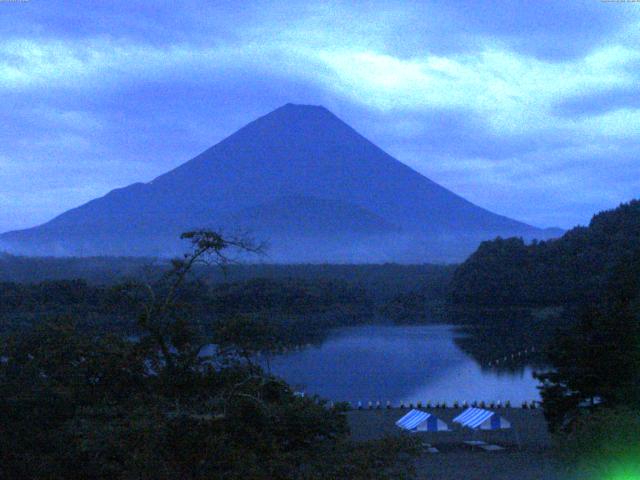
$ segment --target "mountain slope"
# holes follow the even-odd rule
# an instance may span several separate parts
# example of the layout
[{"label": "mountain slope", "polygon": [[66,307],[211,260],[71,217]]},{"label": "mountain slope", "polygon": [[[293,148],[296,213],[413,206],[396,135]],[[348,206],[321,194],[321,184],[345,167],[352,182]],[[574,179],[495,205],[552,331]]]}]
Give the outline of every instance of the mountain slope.
[{"label": "mountain slope", "polygon": [[[321,237],[324,248],[312,245],[313,257],[279,254],[274,259],[280,261],[414,261],[459,260],[472,251],[479,241],[501,235],[546,238],[549,233],[480,208],[447,190],[391,157],[324,108],[288,104],[253,122],[186,163],[146,184],[136,183],[66,212],[40,227],[0,235],[0,241],[11,250],[21,253],[154,255],[174,253],[179,248],[176,239],[180,232],[191,228],[220,227],[227,231],[241,227],[269,240]],[[364,253],[363,257],[335,258],[335,249],[349,252],[351,244]],[[382,254],[369,258],[364,249],[381,241],[387,243]],[[306,250],[300,243],[297,250]]]}]

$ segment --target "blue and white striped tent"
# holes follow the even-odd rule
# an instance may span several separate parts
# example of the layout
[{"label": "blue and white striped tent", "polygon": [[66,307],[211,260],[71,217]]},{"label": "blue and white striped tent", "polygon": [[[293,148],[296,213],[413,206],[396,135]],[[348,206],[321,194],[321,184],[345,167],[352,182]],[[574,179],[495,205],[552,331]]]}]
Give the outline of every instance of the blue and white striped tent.
[{"label": "blue and white striped tent", "polygon": [[400,428],[414,432],[421,431],[435,432],[440,431],[448,431],[450,430],[447,424],[432,414],[422,411],[413,409],[397,421],[395,424]]},{"label": "blue and white striped tent", "polygon": [[492,430],[507,429],[511,428],[511,423],[500,415],[498,413],[479,408],[469,408],[453,419],[453,422],[458,423],[462,426],[477,430]]}]

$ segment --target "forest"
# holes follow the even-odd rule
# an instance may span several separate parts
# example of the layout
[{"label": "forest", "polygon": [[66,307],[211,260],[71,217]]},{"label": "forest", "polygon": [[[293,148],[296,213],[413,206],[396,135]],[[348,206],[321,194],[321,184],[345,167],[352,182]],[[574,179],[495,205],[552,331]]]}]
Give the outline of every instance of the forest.
[{"label": "forest", "polygon": [[[41,283],[30,287],[3,285],[2,315],[20,308],[34,317],[0,337],[0,472],[3,478],[135,478],[139,479],[210,478],[233,479],[409,478],[412,469],[405,460],[417,454],[419,445],[407,438],[386,439],[358,444],[349,441],[344,405],[330,405],[318,398],[297,396],[286,383],[268,374],[253,360],[258,352],[277,351],[282,345],[271,325],[227,311],[221,298],[250,299],[232,286],[223,285],[217,295],[200,297],[192,266],[205,259],[215,264],[224,264],[229,243],[213,232],[194,232],[185,236],[193,242],[193,252],[178,260],[152,284],[128,282],[101,289],[79,281]],[[269,286],[258,283],[252,293],[267,292],[251,306],[307,313],[352,301],[351,293],[332,284],[325,287],[293,288],[284,293],[269,293]],[[135,337],[101,327],[97,319],[106,312],[135,326]],[[219,300],[217,313],[230,313],[233,317],[217,323],[213,317],[202,317],[203,310],[215,305]],[[218,347],[205,355],[209,343]],[[318,306],[307,303],[311,297]]]},{"label": "forest", "polygon": [[575,305],[587,298],[595,298],[605,289],[615,267],[633,253],[640,244],[640,201],[634,200],[615,209],[596,214],[587,227],[577,227],[565,233],[560,239],[528,243],[519,238],[498,239],[484,242],[455,272],[452,279],[449,300],[454,305],[503,307],[516,306],[546,306]]},{"label": "forest", "polygon": [[519,328],[536,333],[547,332],[543,343],[545,366],[538,369],[537,376],[541,383],[542,406],[550,429],[556,435],[556,452],[572,472],[579,471],[578,478],[634,478],[640,468],[637,460],[640,456],[640,421],[637,412],[640,407],[640,201],[636,200],[595,215],[587,227],[575,227],[559,239],[527,244],[518,238],[500,239],[483,243],[454,273],[448,300],[452,308],[496,309],[502,312],[517,309],[533,311],[542,307],[559,307],[561,313],[543,320],[524,315]]},{"label": "forest", "polygon": [[[68,478],[69,472],[79,472],[86,477],[147,478],[411,478],[410,463],[398,461],[418,454],[417,446],[406,438],[356,444],[349,442],[344,406],[297,396],[288,385],[264,372],[255,359],[259,353],[274,354],[303,343],[321,341],[331,328],[383,319],[403,324],[438,320],[441,312],[449,322],[462,324],[469,335],[455,342],[484,365],[506,345],[539,345],[541,356],[536,359],[545,416],[557,440],[556,452],[570,464],[600,475],[606,462],[624,463],[639,456],[637,410],[640,406],[640,202],[634,201],[595,216],[587,227],[577,227],[556,240],[526,244],[520,239],[498,239],[485,243],[461,266],[413,265],[236,265],[228,262],[224,252],[235,247],[213,232],[193,232],[187,236],[194,250],[184,258],[168,262],[107,258],[77,259],[2,257],[0,292],[0,407],[7,428],[0,429],[1,469],[14,477]],[[200,355],[204,345],[217,345],[211,356]],[[519,365],[506,363],[499,368],[518,371]],[[206,257],[211,260],[205,264],[195,260]]]},{"label": "forest", "polygon": [[[183,284],[183,300],[197,320],[210,325],[213,319],[224,319],[240,315],[263,319],[276,329],[284,345],[307,343],[320,339],[330,328],[382,321],[409,323],[433,321],[431,313],[442,309],[454,267],[431,265],[270,265],[230,264],[222,268],[203,265],[195,265],[189,282]],[[137,335],[137,326],[131,315],[132,304],[127,286],[143,284],[151,286],[160,281],[171,263],[131,258],[32,258],[5,255],[0,260],[0,332],[15,331],[45,319],[67,314],[79,319],[78,327],[131,335]]]}]

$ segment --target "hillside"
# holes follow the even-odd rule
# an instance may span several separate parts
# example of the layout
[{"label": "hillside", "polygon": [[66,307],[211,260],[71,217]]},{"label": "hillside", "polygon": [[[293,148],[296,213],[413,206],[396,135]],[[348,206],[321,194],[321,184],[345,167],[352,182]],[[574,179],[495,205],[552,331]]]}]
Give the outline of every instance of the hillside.
[{"label": "hillside", "polygon": [[499,236],[522,236],[526,238],[548,238],[557,232],[539,229],[480,208],[416,172],[384,152],[323,107],[288,104],[249,124],[188,162],[148,183],[138,183],[116,190],[69,211],[38,227],[0,235],[0,248],[15,253],[33,255],[107,255],[164,256],[176,254],[183,249],[177,239],[182,231],[198,228],[214,228],[230,233],[243,232],[270,243],[269,260],[277,262],[397,262],[460,261],[475,249],[480,241]]},{"label": "hillside", "polygon": [[528,244],[517,238],[501,239],[485,242],[456,270],[451,287],[451,300],[454,304],[479,306],[552,305],[579,304],[596,299],[609,281],[614,270],[636,254],[640,249],[640,201],[634,200],[615,209],[596,214],[587,227],[577,227],[569,231],[559,239]]}]

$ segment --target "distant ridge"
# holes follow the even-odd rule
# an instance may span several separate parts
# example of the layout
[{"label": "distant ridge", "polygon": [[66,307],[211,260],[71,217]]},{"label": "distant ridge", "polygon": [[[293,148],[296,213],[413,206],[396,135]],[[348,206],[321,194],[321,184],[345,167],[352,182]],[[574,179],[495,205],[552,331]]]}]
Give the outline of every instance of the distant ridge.
[{"label": "distant ridge", "polygon": [[6,233],[0,236],[0,247],[15,253],[35,255],[173,255],[183,248],[176,239],[185,230],[196,228],[216,228],[226,232],[247,231],[271,244],[266,261],[285,262],[450,262],[463,260],[483,240],[506,236],[543,239],[559,235],[561,231],[540,229],[482,209],[430,180],[387,154],[323,107],[287,104],[252,122],[191,160],[147,183],[135,183],[68,211],[38,227]]}]

